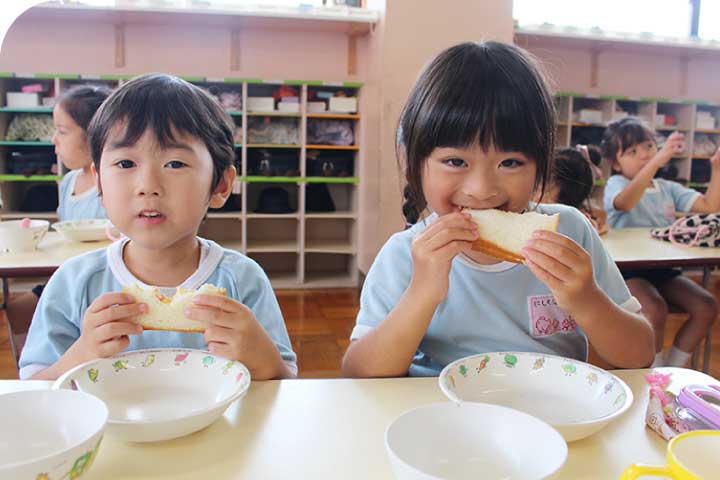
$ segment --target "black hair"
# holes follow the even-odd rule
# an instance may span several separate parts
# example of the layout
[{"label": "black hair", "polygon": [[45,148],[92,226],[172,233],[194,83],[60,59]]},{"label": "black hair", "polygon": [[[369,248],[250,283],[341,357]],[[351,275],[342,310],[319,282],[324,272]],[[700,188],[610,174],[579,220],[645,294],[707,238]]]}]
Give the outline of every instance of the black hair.
[{"label": "black hair", "polygon": [[648,141],[655,142],[653,130],[649,127],[638,117],[631,116],[610,122],[603,134],[601,145],[602,157],[608,160],[612,164],[617,161],[617,153],[621,154],[627,149],[637,144]]},{"label": "black hair", "polygon": [[491,146],[500,151],[518,151],[535,161],[537,169],[534,188],[543,191],[549,175],[555,139],[555,107],[545,77],[537,61],[527,52],[513,45],[489,41],[480,43],[468,42],[453,46],[440,53],[424,70],[411,91],[400,118],[396,143],[398,162],[404,165],[405,180],[403,213],[408,223],[415,223],[427,205],[422,188],[422,167],[434,149],[440,147],[467,147],[477,144],[486,150]]},{"label": "black hair", "polygon": [[76,124],[86,131],[94,114],[105,100],[109,97],[112,91],[109,87],[102,85],[85,84],[71,87],[60,95],[57,101],[58,105],[71,117]]},{"label": "black hair", "polygon": [[211,191],[215,190],[225,171],[234,164],[235,155],[233,135],[234,124],[228,115],[214,98],[202,89],[175,76],[154,73],[135,77],[115,91],[100,108],[89,126],[88,135],[92,159],[98,172],[100,171],[100,159],[112,127],[121,124],[125,124],[125,134],[117,143],[121,147],[134,145],[148,128],[163,149],[176,143],[175,135],[181,133],[196,137],[204,143],[213,160],[213,178]]},{"label": "black hair", "polygon": [[554,160],[550,183],[555,187],[557,194],[556,202],[562,204],[574,207],[580,209],[585,201],[589,196],[593,187],[593,173],[588,161],[578,149],[574,148],[562,148],[557,151]]},{"label": "black hair", "polygon": [[602,151],[600,147],[596,145],[591,144],[587,146],[589,158],[592,164],[599,167],[602,162]]}]

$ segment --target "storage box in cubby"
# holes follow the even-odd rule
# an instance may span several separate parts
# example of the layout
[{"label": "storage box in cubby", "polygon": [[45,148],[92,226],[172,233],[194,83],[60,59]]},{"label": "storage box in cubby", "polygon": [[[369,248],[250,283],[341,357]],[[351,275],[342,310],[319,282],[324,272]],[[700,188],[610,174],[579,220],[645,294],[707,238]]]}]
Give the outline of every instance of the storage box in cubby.
[{"label": "storage box in cubby", "polygon": [[26,107],[36,107],[40,106],[40,94],[36,92],[27,93],[23,92],[6,92],[6,103],[8,107],[13,107],[17,108]]},{"label": "storage box in cubby", "polygon": [[333,97],[329,99],[328,110],[332,112],[345,113],[353,113],[357,112],[357,98],[353,97]]},{"label": "storage box in cubby", "polygon": [[247,101],[248,107],[248,112],[271,112],[275,111],[275,101],[273,97],[248,97]]}]

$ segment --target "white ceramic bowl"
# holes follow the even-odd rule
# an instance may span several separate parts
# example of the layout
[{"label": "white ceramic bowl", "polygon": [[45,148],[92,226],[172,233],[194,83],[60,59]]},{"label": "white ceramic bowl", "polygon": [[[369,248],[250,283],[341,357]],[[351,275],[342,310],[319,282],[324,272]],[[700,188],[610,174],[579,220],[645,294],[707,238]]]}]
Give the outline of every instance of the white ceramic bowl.
[{"label": "white ceramic bowl", "polygon": [[498,480],[502,479],[523,480],[537,480],[553,474],[564,464],[568,451],[566,443],[558,432],[545,423],[525,413],[502,406],[480,403],[467,403],[457,404],[445,402],[420,407],[406,412],[393,421],[385,432],[385,446],[396,477],[402,480],[471,479]]},{"label": "white ceramic bowl", "polygon": [[543,420],[558,430],[568,442],[586,437],[596,432],[625,412],[632,404],[633,396],[629,387],[620,379],[606,371],[580,361],[556,356],[534,353],[497,352],[471,356],[455,361],[444,368],[439,377],[439,385],[444,394],[454,402],[484,402],[507,406],[526,412]]},{"label": "white ceramic bowl", "polygon": [[0,478],[18,480],[78,478],[89,469],[99,448],[108,417],[108,409],[100,399],[82,392],[50,390],[31,390],[0,395]]},{"label": "white ceramic bowl", "polygon": [[35,250],[42,239],[48,231],[49,222],[45,220],[30,220],[30,225],[26,228],[21,227],[23,220],[13,220],[0,222],[0,253],[11,253],[26,252]]},{"label": "white ceramic bowl", "polygon": [[107,228],[112,228],[111,222],[106,219],[88,219],[86,220],[72,220],[60,222],[52,224],[52,228],[63,235],[68,241],[82,242],[86,242],[108,240]]},{"label": "white ceramic bowl", "polygon": [[207,351],[169,348],[141,350],[119,354],[110,358],[93,360],[68,371],[55,382],[54,388],[73,388],[93,394],[105,401],[109,409],[108,432],[124,440],[139,442],[166,440],[186,435],[206,427],[219,418],[231,403],[244,395],[250,386],[250,373],[242,363],[215,356]]}]

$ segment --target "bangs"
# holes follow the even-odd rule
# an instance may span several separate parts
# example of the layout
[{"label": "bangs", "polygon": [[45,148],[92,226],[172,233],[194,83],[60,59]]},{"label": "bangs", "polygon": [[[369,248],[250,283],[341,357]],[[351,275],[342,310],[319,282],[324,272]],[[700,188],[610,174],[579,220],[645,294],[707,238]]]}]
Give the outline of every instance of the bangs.
[{"label": "bangs", "polygon": [[654,137],[648,127],[638,122],[633,122],[622,126],[618,132],[619,146],[619,150],[621,154],[633,146],[648,141],[654,141]]},{"label": "bangs", "polygon": [[[541,78],[526,73],[535,69],[525,56],[513,55],[502,55],[502,49],[512,49],[516,47],[495,44],[492,49],[478,44],[463,44],[468,47],[448,51],[426,70],[418,81],[419,87],[412,94],[401,121],[401,135],[408,163],[423,161],[438,147],[468,148],[478,144],[485,152],[491,147],[498,151],[519,152],[541,164],[549,162],[554,143],[554,105]],[[453,64],[458,68],[447,68]]]}]

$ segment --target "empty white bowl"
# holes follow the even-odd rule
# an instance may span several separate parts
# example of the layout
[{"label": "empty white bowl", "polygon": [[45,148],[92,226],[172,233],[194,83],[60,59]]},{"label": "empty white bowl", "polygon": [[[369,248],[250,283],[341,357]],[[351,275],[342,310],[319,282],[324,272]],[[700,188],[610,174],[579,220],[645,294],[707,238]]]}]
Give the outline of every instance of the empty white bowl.
[{"label": "empty white bowl", "polygon": [[564,464],[567,456],[567,444],[559,433],[541,420],[519,411],[497,405],[478,403],[467,403],[457,404],[446,402],[419,407],[403,414],[393,421],[385,432],[385,444],[396,478],[403,480],[469,479],[498,480],[537,480],[553,474]]},{"label": "empty white bowl", "polygon": [[82,242],[101,241],[109,239],[109,235],[107,230],[113,227],[110,221],[106,219],[88,219],[84,220],[72,220],[54,223],[51,227],[58,232],[69,241]]},{"label": "empty white bowl", "polygon": [[56,381],[53,388],[73,388],[93,394],[106,402],[109,410],[108,433],[128,441],[143,442],[165,440],[183,436],[206,427],[219,418],[231,403],[244,395],[250,386],[250,373],[242,363],[222,358],[201,350],[168,348],[141,350],[119,354],[110,358],[93,360],[68,371]]},{"label": "empty white bowl", "polygon": [[89,469],[97,453],[108,417],[108,409],[100,399],[82,392],[62,390],[31,390],[0,395],[0,478],[23,480],[78,478]]},{"label": "empty white bowl", "polygon": [[630,388],[621,380],[607,371],[576,360],[546,354],[511,352],[496,352],[465,357],[446,366],[439,376],[439,385],[444,394],[454,402],[486,402],[505,406],[526,412],[543,420],[559,431],[568,442],[586,437],[596,432],[621,415],[632,405],[633,397]]},{"label": "empty white bowl", "polygon": [[49,222],[45,220],[14,220],[0,222],[0,253],[13,253],[26,252],[35,250],[40,242],[47,232],[49,227]]}]

